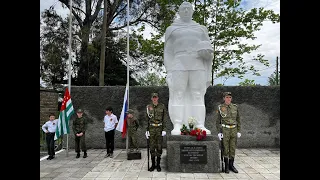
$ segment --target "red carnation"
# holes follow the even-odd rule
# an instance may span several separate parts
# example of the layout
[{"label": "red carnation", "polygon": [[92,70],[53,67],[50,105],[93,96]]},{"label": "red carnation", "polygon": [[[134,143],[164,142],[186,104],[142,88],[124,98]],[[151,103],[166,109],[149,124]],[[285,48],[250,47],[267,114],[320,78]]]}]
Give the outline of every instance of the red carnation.
[{"label": "red carnation", "polygon": [[198,140],[198,141],[202,139],[202,136],[201,135],[197,135],[196,140]]}]

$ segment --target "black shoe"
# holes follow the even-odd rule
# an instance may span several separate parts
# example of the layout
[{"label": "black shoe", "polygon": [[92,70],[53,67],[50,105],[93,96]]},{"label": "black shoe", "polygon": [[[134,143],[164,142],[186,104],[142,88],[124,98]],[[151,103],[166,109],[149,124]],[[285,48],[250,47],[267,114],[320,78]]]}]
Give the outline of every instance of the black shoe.
[{"label": "black shoe", "polygon": [[155,167],[156,169],[155,162],[155,157],[151,157],[152,162],[152,166],[147,170],[152,171],[154,171]]},{"label": "black shoe", "polygon": [[76,158],[79,158],[80,157],[80,153],[77,153]]},{"label": "black shoe", "polygon": [[229,173],[229,159],[228,158],[224,158],[225,166],[225,173],[229,174],[227,173]]},{"label": "black shoe", "polygon": [[47,159],[47,160],[51,160],[52,159],[50,155]]},{"label": "black shoe", "polygon": [[230,158],[229,163],[229,169],[235,173],[238,173],[238,171],[234,166],[234,158]]},{"label": "black shoe", "polygon": [[83,158],[84,158],[88,157],[86,152],[84,152]]},{"label": "black shoe", "polygon": [[159,157],[157,157],[157,171],[160,172],[161,171],[160,162],[161,158]]},{"label": "black shoe", "polygon": [[154,171],[154,170],[156,167],[152,165],[149,169],[150,172]]},{"label": "black shoe", "polygon": [[56,156],[51,156],[51,159],[54,159],[55,157]]}]

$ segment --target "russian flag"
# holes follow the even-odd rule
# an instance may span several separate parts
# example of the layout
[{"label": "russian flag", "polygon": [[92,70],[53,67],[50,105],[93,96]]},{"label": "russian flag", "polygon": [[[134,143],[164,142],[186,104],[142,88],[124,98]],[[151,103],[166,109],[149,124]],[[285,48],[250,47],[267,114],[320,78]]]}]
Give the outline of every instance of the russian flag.
[{"label": "russian flag", "polygon": [[119,119],[118,126],[117,124],[116,130],[120,131],[122,134],[122,138],[125,138],[127,130],[127,115],[126,113],[128,109],[128,85],[127,83],[126,88],[124,98],[122,111]]}]

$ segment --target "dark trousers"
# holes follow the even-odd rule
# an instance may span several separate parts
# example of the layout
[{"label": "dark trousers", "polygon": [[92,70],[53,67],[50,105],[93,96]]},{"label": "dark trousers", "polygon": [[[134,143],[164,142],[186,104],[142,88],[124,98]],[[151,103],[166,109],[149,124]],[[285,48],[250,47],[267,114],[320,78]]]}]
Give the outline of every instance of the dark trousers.
[{"label": "dark trousers", "polygon": [[88,151],[87,150],[85,140],[85,134],[81,135],[83,136],[79,136],[79,137],[75,135],[75,152],[80,153],[80,144],[81,146],[81,150],[84,152]]},{"label": "dark trousers", "polygon": [[114,138],[115,130],[110,130],[112,131],[105,132],[105,136],[106,142],[107,153],[113,153],[114,149]]},{"label": "dark trousers", "polygon": [[53,156],[55,155],[54,146],[54,139],[55,133],[46,133],[46,139],[48,154],[49,156]]}]

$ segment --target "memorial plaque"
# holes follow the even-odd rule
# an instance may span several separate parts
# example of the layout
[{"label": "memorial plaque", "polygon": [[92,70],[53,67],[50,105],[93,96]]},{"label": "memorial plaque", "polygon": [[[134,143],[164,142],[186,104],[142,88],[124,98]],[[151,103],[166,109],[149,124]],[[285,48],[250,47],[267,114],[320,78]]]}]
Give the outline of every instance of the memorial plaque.
[{"label": "memorial plaque", "polygon": [[205,145],[180,145],[180,163],[185,163],[185,164],[189,163],[194,164],[207,164],[207,150]]}]

